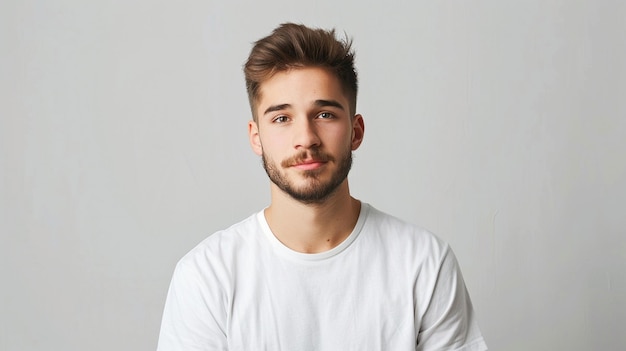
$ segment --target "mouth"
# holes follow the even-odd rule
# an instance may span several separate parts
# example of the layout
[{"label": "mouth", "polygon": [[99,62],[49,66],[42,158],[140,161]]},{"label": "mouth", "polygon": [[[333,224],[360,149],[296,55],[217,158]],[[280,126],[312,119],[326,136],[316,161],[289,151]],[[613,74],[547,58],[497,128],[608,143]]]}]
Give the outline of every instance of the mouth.
[{"label": "mouth", "polygon": [[312,170],[317,169],[323,166],[327,163],[327,161],[314,159],[310,159],[308,160],[304,160],[296,162],[291,167],[301,170]]},{"label": "mouth", "polygon": [[300,170],[313,170],[321,168],[329,162],[333,161],[333,159],[330,155],[323,153],[318,150],[314,150],[313,152],[303,152],[299,154],[289,158],[281,162],[281,166],[285,168],[294,168]]}]

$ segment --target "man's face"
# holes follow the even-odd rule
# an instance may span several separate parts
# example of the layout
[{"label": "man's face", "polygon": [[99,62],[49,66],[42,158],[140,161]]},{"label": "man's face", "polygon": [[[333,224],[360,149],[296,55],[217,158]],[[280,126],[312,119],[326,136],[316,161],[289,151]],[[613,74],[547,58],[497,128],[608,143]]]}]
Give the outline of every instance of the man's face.
[{"label": "man's face", "polygon": [[358,115],[352,117],[349,110],[349,101],[336,77],[323,68],[307,67],[277,73],[261,85],[260,94],[256,107],[257,121],[249,124],[250,141],[254,151],[262,156],[264,168],[273,184],[293,198],[304,203],[321,203],[341,185],[345,182],[352,163],[352,151],[358,148],[362,140],[364,127],[362,117]]}]

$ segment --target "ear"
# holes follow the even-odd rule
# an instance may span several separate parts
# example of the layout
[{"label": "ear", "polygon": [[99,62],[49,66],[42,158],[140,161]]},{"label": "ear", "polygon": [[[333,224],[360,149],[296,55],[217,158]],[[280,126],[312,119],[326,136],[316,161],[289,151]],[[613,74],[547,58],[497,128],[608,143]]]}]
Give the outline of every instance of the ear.
[{"label": "ear", "polygon": [[356,114],[352,120],[352,135],[351,148],[353,151],[359,148],[363,140],[364,134],[364,123],[362,115]]},{"label": "ear", "polygon": [[250,120],[248,124],[248,127],[249,141],[253,151],[258,155],[261,156],[263,152],[257,123],[255,121],[251,120]]}]

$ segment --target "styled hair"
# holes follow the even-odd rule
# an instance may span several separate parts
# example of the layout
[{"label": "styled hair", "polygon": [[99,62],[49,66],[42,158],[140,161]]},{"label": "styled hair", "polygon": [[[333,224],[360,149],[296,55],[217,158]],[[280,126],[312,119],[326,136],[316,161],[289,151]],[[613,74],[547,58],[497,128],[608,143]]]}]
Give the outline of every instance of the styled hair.
[{"label": "styled hair", "polygon": [[353,116],[355,112],[358,84],[357,74],[354,65],[354,53],[351,47],[352,42],[347,36],[342,40],[337,39],[334,30],[313,29],[300,24],[284,23],[278,27],[268,36],[256,41],[244,66],[244,71],[248,96],[254,120],[257,120],[255,108],[260,98],[260,85],[276,73],[296,68],[317,67],[326,69],[337,77],[350,102],[350,111]]}]

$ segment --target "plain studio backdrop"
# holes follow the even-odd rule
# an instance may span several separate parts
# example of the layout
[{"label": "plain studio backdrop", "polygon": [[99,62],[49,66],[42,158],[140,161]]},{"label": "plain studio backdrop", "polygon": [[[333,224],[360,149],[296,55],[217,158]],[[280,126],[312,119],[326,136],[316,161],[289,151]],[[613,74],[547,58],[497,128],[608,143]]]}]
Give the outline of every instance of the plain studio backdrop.
[{"label": "plain studio backdrop", "polygon": [[365,142],[357,152],[350,179],[352,194],[378,208],[427,228],[451,243],[459,259],[485,337],[492,350],[622,350],[626,342],[626,4],[622,1],[345,1],[132,1],[11,0],[0,3],[0,304],[0,351],[153,350],[156,346],[162,309],[175,262],[205,237],[256,212],[269,203],[268,179],[247,141],[248,105],[241,68],[254,41],[268,34],[277,24],[288,21],[344,31],[354,38],[360,81],[358,111],[365,116]]}]

